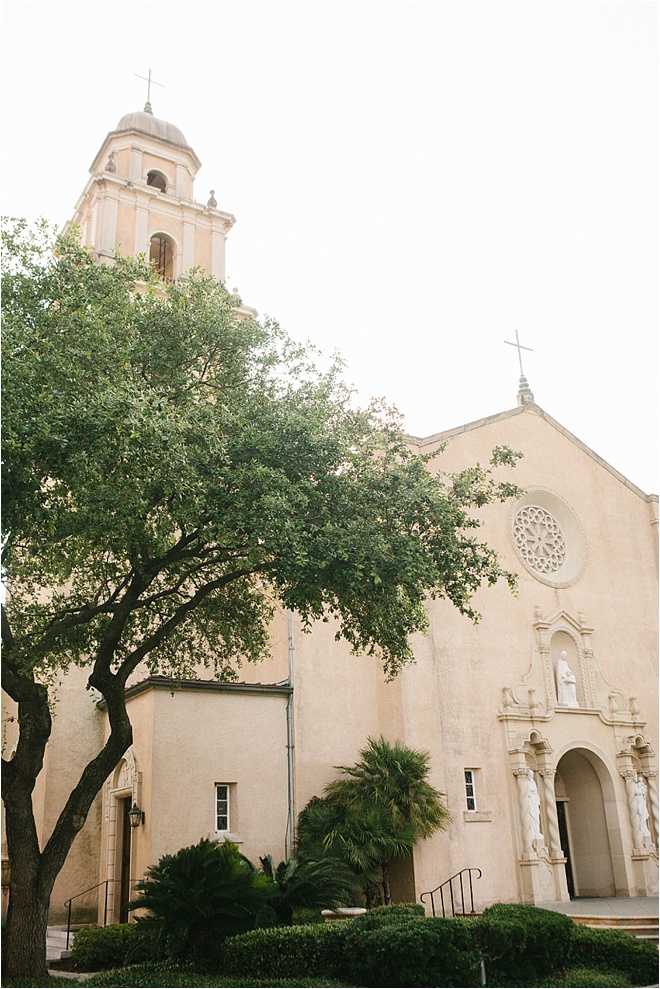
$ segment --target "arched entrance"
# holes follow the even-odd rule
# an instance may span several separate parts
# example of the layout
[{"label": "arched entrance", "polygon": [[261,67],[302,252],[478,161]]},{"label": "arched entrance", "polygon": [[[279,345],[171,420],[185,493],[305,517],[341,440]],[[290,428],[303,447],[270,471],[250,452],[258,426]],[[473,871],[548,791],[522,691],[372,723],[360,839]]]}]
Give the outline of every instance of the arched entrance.
[{"label": "arched entrance", "polygon": [[575,748],[565,753],[559,761],[555,778],[555,791],[562,848],[566,857],[567,886],[572,897],[615,897],[618,889],[625,888],[625,874],[617,877],[623,866],[623,852],[613,785],[610,774],[602,760],[588,749]]}]

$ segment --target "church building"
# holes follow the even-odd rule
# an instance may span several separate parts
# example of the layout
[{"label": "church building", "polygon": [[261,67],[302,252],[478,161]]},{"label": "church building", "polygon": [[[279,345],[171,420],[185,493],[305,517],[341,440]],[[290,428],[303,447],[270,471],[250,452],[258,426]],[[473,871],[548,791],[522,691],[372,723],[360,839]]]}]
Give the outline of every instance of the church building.
[{"label": "church building", "polygon": [[[537,904],[579,897],[644,897],[658,892],[657,639],[658,498],[640,490],[537,405],[527,380],[521,376],[516,403],[508,410],[409,443],[415,451],[432,455],[428,468],[449,473],[488,459],[497,445],[523,452],[514,481],[524,492],[515,502],[482,508],[482,538],[498,553],[502,566],[519,574],[517,594],[504,585],[480,590],[473,601],[483,620],[476,626],[446,601],[429,601],[430,631],[412,640],[416,662],[388,683],[378,663],[335,640],[333,625],[320,623],[305,635],[295,614],[282,612],[273,624],[271,656],[259,666],[244,666],[233,684],[202,679],[174,684],[162,676],[135,677],[127,693],[135,741],[101,791],[59,877],[51,904],[52,923],[66,921],[65,899],[73,898],[73,919],[124,920],[132,886],[161,856],[205,838],[231,838],[252,862],[269,853],[277,863],[291,853],[297,815],[337,775],[334,767],[354,763],[370,737],[383,737],[430,753],[431,783],[443,793],[452,818],[448,829],[420,842],[395,871],[393,890],[397,901],[416,901],[454,875],[470,868],[476,910],[499,901]],[[199,159],[178,128],[154,116],[148,102],[143,112],[128,113],[103,141],[71,222],[100,261],[111,263],[114,252],[147,255],[162,278],[175,279],[195,265],[224,280],[226,240],[235,218],[218,208],[213,191],[204,206],[193,198]],[[104,707],[85,690],[86,671],[73,669],[59,686],[52,739],[34,797],[38,826],[47,835],[82,767],[98,751],[107,728]]]}]

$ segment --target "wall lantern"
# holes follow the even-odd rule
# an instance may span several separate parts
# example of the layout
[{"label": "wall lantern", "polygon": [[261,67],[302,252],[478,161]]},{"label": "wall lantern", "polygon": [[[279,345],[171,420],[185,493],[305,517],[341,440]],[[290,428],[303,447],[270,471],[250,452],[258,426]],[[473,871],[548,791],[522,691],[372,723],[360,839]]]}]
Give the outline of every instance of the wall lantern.
[{"label": "wall lantern", "polygon": [[136,828],[140,826],[140,824],[144,824],[145,816],[144,812],[140,810],[140,809],[134,801],[133,806],[128,812],[129,819],[131,828]]}]

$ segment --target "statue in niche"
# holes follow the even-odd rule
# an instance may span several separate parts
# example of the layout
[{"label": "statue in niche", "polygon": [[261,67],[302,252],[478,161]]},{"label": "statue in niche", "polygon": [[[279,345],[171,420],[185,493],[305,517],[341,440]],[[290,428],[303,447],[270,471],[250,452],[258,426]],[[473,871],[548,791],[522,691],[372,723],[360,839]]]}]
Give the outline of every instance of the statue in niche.
[{"label": "statue in niche", "polygon": [[648,826],[649,817],[647,801],[647,788],[643,776],[637,775],[634,788],[635,796],[635,805],[638,829],[643,838],[651,838],[651,833]]},{"label": "statue in niche", "polygon": [[542,841],[544,837],[541,831],[540,822],[540,798],[536,782],[532,771],[528,770],[526,775],[527,779],[527,793],[528,811],[533,839],[539,839]]},{"label": "statue in niche", "polygon": [[566,651],[562,651],[558,660],[556,673],[557,679],[557,689],[558,705],[571,708],[578,708],[579,705],[576,694],[576,678],[568,665]]}]

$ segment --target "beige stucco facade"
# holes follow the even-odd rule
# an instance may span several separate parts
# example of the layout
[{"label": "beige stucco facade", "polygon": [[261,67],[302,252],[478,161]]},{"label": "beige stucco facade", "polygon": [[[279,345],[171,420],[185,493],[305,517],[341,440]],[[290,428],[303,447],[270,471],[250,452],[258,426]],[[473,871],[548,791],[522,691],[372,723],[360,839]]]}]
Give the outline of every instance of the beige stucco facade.
[{"label": "beige stucco facade", "polygon": [[[128,689],[134,743],[103,789],[59,879],[53,897],[53,919],[62,919],[64,899],[100,882],[102,894],[78,901],[79,912],[119,920],[123,855],[132,880],[162,855],[205,837],[231,836],[253,862],[269,852],[278,861],[290,853],[295,816],[333,778],[335,766],[354,762],[369,736],[381,735],[430,752],[431,782],[443,792],[453,819],[448,830],[418,844],[398,883],[401,898],[419,897],[465,867],[482,870],[474,889],[478,909],[495,901],[543,902],[581,896],[647,896],[658,891],[657,669],[658,499],[639,490],[539,407],[523,378],[517,404],[509,411],[410,443],[422,453],[435,453],[430,469],[449,473],[488,459],[494,447],[506,445],[523,454],[514,475],[524,494],[514,502],[483,508],[480,535],[520,577],[515,595],[503,584],[480,590],[474,601],[483,618],[475,625],[444,600],[429,602],[430,631],[413,642],[416,662],[390,683],[374,659],[353,655],[322,622],[305,635],[295,615],[278,614],[272,629],[272,657],[263,665],[240,669],[240,684],[214,684],[202,680],[175,686],[144,673]],[[127,115],[102,144],[74,217],[86,243],[107,259],[118,246],[125,253],[148,251],[151,236],[162,233],[175,245],[173,277],[195,264],[224,277],[224,241],[234,217],[192,199],[198,160],[177,129],[144,113]],[[39,824],[45,836],[85,758],[94,754],[107,729],[104,710],[81,688],[85,671],[74,671],[61,685],[47,761],[34,801]],[[135,803],[145,815],[139,826],[127,832],[122,813]],[[226,827],[218,830],[218,786],[228,802]],[[164,191],[148,183],[153,172],[164,176]],[[561,671],[567,666],[573,681],[560,689]]]}]

